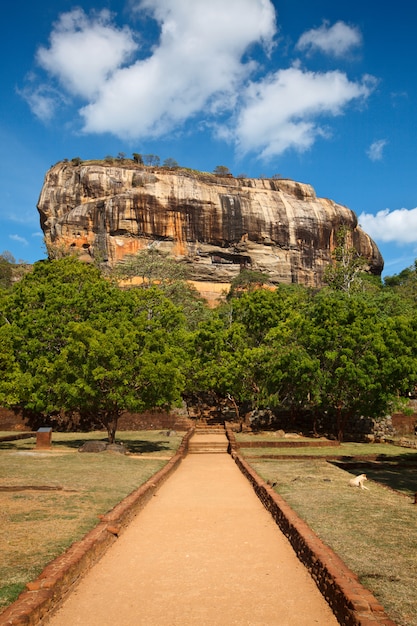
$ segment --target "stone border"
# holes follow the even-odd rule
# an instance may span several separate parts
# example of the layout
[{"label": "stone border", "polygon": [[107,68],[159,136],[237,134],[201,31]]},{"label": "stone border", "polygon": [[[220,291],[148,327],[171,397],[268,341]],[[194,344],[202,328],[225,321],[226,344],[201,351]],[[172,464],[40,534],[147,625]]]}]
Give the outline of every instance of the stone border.
[{"label": "stone border", "polygon": [[229,447],[231,455],[241,471],[252,485],[256,494],[291,544],[297,556],[309,571],[318,588],[333,611],[340,624],[344,626],[397,626],[386,614],[383,607],[368,589],[362,586],[356,574],[350,570],[335,552],[320,540],[308,526],[273,489],[262,479],[257,474],[237,451],[235,438],[230,426],[226,425],[226,431],[229,441]]},{"label": "stone border", "polygon": [[8,606],[0,615],[0,626],[38,626],[56,610],[65,598],[88,570],[98,561],[131,521],[152,497],[156,491],[177,468],[187,453],[189,441],[194,431],[193,427],[186,433],[176,453],[163,468],[137,489],[125,498],[108,513],[100,517],[100,522],[78,542],[73,543],[64,553],[49,563],[37,578],[26,585],[27,590],[23,591],[14,603]]},{"label": "stone border", "polygon": [[[113,508],[109,513],[101,517],[99,524],[81,540],[71,545],[66,552],[48,564],[38,578],[26,585],[27,591],[22,592],[16,601],[0,614],[0,626],[38,626],[53,613],[85,574],[103,555],[116,540],[136,514],[141,510],[167,478],[175,471],[188,451],[188,443],[195,429],[191,429],[184,437],[176,455],[157,473]],[[323,543],[278,494],[260,478],[236,450],[236,442],[231,428],[226,425],[230,453],[238,466],[251,483],[255,492],[290,542],[297,556],[306,567],[340,623],[346,626],[396,626],[373,595],[359,583],[358,578],[330,548]]]}]

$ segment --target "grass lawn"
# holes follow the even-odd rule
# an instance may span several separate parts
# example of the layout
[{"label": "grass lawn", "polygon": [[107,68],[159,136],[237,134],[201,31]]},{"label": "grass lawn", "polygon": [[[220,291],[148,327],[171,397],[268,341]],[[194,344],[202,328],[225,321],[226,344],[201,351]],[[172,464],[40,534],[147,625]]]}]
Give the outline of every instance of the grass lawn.
[{"label": "grass lawn", "polygon": [[[239,452],[245,457],[262,455],[289,456],[297,456],[338,457],[353,458],[371,456],[376,456],[381,460],[387,457],[402,457],[417,460],[417,449],[404,448],[390,444],[378,443],[380,444],[366,444],[350,442],[342,443],[338,446],[320,447],[291,447],[287,448],[269,447],[268,446],[256,448],[242,447]],[[267,443],[270,439],[265,439],[263,436],[258,439]],[[236,437],[237,444],[241,441]],[[274,441],[281,441],[275,437]],[[300,441],[305,441],[305,439],[300,439]],[[289,441],[287,439],[282,441]]]},{"label": "grass lawn", "polygon": [[[376,595],[392,619],[402,626],[417,626],[417,597],[414,584],[417,579],[417,507],[410,496],[417,491],[417,468],[412,464],[417,464],[417,452],[395,447],[396,455],[384,446],[385,458],[389,461],[371,471],[360,469],[349,472],[321,459],[302,459],[302,453],[310,454],[311,450],[302,449],[299,460],[246,459],[261,477],[276,484],[274,488],[309,525],[323,541],[334,549],[350,568],[358,574],[362,583]],[[349,487],[347,483],[352,476],[366,471],[370,479],[367,484],[369,491]],[[362,444],[365,454],[369,454],[371,444]],[[403,490],[398,492],[386,488],[379,483]],[[352,444],[346,444],[348,450],[352,451]]]},{"label": "grass lawn", "polygon": [[106,440],[105,433],[52,433],[52,451],[34,451],[35,439],[0,442],[0,523],[2,531],[2,549],[0,553],[0,610],[13,601],[23,589],[25,584],[36,577],[50,560],[54,559],[75,541],[79,540],[98,523],[98,516],[107,512],[125,497],[157,472],[177,450],[184,433],[167,436],[156,431],[123,432],[116,439],[125,443],[132,456],[105,452],[99,453],[79,453],[78,449],[87,439]]}]

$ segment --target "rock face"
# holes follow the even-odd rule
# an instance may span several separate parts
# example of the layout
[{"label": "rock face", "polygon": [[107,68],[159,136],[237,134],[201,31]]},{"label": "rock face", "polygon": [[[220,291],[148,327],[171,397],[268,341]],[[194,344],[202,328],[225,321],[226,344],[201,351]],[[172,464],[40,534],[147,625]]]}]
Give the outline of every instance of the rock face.
[{"label": "rock face", "polygon": [[67,162],[58,163],[47,172],[38,203],[38,208],[48,250],[63,254],[78,253],[84,258],[97,258],[113,266],[127,256],[153,246],[188,264],[192,280],[209,283],[230,283],[243,267],[268,273],[271,283],[298,283],[314,287],[321,287],[325,268],[331,261],[338,229],[344,224],[349,230],[350,242],[367,261],[369,272],[379,275],[383,268],[383,260],[375,243],[358,225],[354,212],[328,199],[318,198],[311,186],[290,180],[250,179],[223,177],[180,169],[148,168],[125,160],[119,163],[89,162],[77,165]]}]

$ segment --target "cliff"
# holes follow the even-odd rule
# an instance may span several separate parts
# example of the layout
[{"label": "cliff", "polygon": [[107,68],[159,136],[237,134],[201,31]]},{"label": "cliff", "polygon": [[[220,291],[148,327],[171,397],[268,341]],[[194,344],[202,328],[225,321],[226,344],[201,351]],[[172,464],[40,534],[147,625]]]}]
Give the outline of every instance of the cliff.
[{"label": "cliff", "polygon": [[328,199],[318,198],[311,186],[290,180],[252,179],[215,176],[183,169],[148,168],[126,160],[109,164],[102,162],[87,162],[77,165],[67,162],[58,163],[47,172],[38,203],[41,224],[48,250],[66,254],[75,252],[85,257],[95,257],[113,266],[124,258],[150,246],[155,246],[188,265],[192,280],[215,284],[228,283],[245,267],[267,273],[272,283],[298,283],[315,287],[321,286],[325,268],[331,261],[338,228],[343,224],[349,228],[352,246],[367,260],[369,272],[379,275],[383,268],[383,260],[375,243],[358,225],[353,211]]}]

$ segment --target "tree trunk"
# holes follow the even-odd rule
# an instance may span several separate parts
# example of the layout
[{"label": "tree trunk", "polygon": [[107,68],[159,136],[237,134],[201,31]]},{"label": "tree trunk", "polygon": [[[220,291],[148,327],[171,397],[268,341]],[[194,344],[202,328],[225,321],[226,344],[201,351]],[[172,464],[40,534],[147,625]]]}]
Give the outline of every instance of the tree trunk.
[{"label": "tree trunk", "polygon": [[336,414],[337,434],[337,438],[339,442],[343,442],[344,428],[344,423],[342,411],[342,407],[339,405],[337,408]]},{"label": "tree trunk", "polygon": [[231,394],[227,394],[227,398],[232,404],[235,412],[236,418],[239,424],[241,425],[242,419],[241,421],[239,408],[238,406],[235,399]]},{"label": "tree trunk", "polygon": [[115,416],[113,415],[106,420],[106,424],[108,440],[109,444],[111,444],[115,443],[115,438],[117,430],[119,415]]},{"label": "tree trunk", "polygon": [[318,416],[317,415],[317,411],[318,410],[314,409],[313,414],[313,422],[312,426],[313,428],[313,432],[314,436],[318,436],[317,427]]}]

